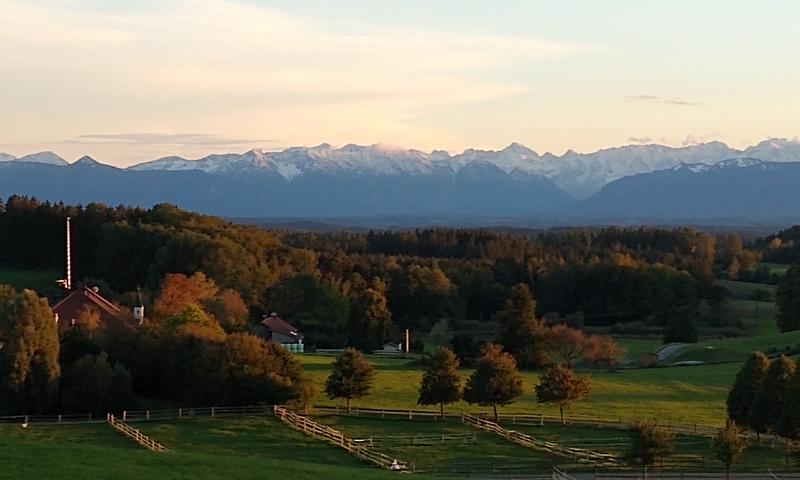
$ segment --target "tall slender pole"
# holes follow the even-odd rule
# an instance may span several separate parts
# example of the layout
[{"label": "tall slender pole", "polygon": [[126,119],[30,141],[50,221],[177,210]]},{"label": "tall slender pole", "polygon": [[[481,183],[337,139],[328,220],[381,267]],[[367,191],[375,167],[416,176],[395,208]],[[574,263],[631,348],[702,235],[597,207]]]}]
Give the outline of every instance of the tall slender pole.
[{"label": "tall slender pole", "polygon": [[405,331],[405,352],[408,353],[410,352],[410,332],[408,328]]},{"label": "tall slender pole", "polygon": [[70,217],[67,217],[66,222],[66,281],[64,286],[67,290],[71,290],[71,278],[71,238]]}]

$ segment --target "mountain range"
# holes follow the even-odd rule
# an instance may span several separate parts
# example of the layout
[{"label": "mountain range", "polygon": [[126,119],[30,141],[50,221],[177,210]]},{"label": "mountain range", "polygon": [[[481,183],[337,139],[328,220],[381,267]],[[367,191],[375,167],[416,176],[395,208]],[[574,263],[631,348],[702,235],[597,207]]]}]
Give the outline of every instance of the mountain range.
[{"label": "mountain range", "polygon": [[49,151],[18,158],[0,152],[0,198],[15,194],[31,195],[44,200],[84,203],[93,202],[147,206],[164,201],[197,211],[225,216],[334,217],[368,215],[554,216],[565,215],[645,216],[682,218],[798,216],[794,208],[800,198],[800,140],[770,139],[740,151],[718,141],[679,148],[656,145],[630,145],[584,154],[568,151],[560,156],[547,153],[541,155],[517,142],[499,151],[470,149],[454,156],[444,151],[423,152],[379,144],[370,146],[348,145],[337,149],[326,143],[315,147],[293,147],[276,153],[252,150],[242,154],[211,155],[194,161],[171,156],[121,169],[84,157],[71,164]]}]

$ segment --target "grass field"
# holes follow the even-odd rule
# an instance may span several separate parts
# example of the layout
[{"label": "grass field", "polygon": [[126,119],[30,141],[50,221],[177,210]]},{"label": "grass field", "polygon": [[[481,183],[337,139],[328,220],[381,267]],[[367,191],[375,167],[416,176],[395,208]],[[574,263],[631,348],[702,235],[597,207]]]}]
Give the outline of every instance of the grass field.
[{"label": "grass field", "polygon": [[[629,447],[630,439],[628,432],[623,430],[588,427],[567,427],[548,425],[543,426],[514,424],[505,426],[540,438],[568,446],[624,455]],[[715,458],[709,438],[684,435],[678,435],[675,439],[675,448],[673,462],[688,465],[696,465],[695,470],[707,469],[721,471],[725,467]],[[782,445],[771,446],[765,445],[749,445],[736,470],[745,471],[764,471],[768,469],[779,470],[785,467],[785,453]]]},{"label": "grass field", "polygon": [[273,418],[248,417],[236,418],[195,419],[169,423],[135,424],[137,428],[154,433],[157,439],[171,450],[166,453],[154,453],[144,449],[105,424],[58,426],[34,426],[24,430],[17,425],[0,425],[0,478],[73,479],[97,478],[110,479],[213,479],[226,478],[249,479],[277,478],[317,480],[321,479],[364,480],[391,478],[391,474],[362,463],[344,451],[293,431]]},{"label": "grass field", "polygon": [[[548,472],[554,463],[559,463],[559,459],[553,459],[542,453],[517,445],[491,433],[480,431],[452,419],[444,422],[427,419],[409,420],[393,418],[387,419],[321,415],[316,420],[336,428],[351,438],[366,439],[372,437],[376,450],[413,465],[414,471],[440,474],[445,473],[487,471],[501,470],[505,473],[519,473],[535,471]],[[420,441],[419,437],[464,434],[471,440],[440,441]],[[412,444],[410,436],[417,436],[416,444]]]},{"label": "grass field", "polygon": [[[727,392],[740,365],[732,364],[629,370],[614,372],[591,372],[593,389],[588,398],[574,407],[573,413],[577,414],[629,419],[658,418],[665,421],[721,425],[725,417],[725,400]],[[376,382],[371,394],[366,398],[354,400],[354,406],[394,409],[417,408],[417,396],[422,370],[416,361],[407,359],[370,357],[377,370]],[[524,380],[524,394],[511,405],[499,410],[503,411],[556,414],[557,410],[549,405],[537,404],[532,388],[539,381],[537,372],[526,371],[522,373]],[[298,357],[309,376],[322,388],[329,372],[333,356],[303,355]],[[460,402],[448,407],[450,411],[486,412],[488,408],[473,406]],[[328,399],[321,395],[317,402],[324,405],[341,405],[341,401]],[[465,379],[471,372],[465,368],[461,373]]]},{"label": "grass field", "polygon": [[774,296],[776,286],[772,285],[756,283],[744,282],[728,280],[715,280],[713,284],[725,287],[730,291],[732,300],[750,300],[750,297],[755,290],[763,290],[768,292]]},{"label": "grass field", "polygon": [[790,266],[789,264],[772,263],[766,262],[762,262],[757,265],[757,268],[766,268],[771,275],[776,275],[781,276],[785,275],[786,272]]},{"label": "grass field", "polygon": [[754,351],[759,350],[770,355],[783,352],[800,344],[800,331],[778,333],[753,337],[744,337],[729,339],[705,341],[685,347],[670,361],[698,360],[708,362],[733,361],[743,361]]},{"label": "grass field", "polygon": [[56,281],[64,276],[59,271],[28,269],[19,269],[7,267],[0,267],[0,284],[5,284],[10,285],[18,289],[26,288],[36,290],[42,290],[56,287]]}]

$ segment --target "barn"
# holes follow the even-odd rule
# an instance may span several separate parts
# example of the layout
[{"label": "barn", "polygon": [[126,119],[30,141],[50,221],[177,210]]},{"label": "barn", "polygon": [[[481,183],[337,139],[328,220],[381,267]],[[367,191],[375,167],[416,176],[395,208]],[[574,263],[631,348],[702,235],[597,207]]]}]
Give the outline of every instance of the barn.
[{"label": "barn", "polygon": [[263,320],[259,323],[252,327],[253,332],[266,340],[273,341],[281,344],[290,351],[298,353],[302,353],[304,350],[303,340],[304,336],[299,333],[298,329],[278,316],[276,311],[268,315],[265,315]]},{"label": "barn", "polygon": [[96,288],[82,287],[72,291],[51,307],[58,325],[59,336],[74,326],[79,326],[86,316],[81,314],[88,309],[94,310],[98,314],[101,328],[123,326],[124,322],[121,309],[110,301],[103,297]]}]

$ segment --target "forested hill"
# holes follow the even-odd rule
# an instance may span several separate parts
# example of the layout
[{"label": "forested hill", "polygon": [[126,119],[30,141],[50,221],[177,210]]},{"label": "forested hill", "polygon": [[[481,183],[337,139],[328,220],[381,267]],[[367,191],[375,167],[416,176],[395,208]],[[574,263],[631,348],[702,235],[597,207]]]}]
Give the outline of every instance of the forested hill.
[{"label": "forested hill", "polygon": [[123,302],[134,298],[136,287],[143,287],[146,300],[155,297],[167,273],[193,274],[201,271],[221,288],[239,291],[256,320],[259,312],[277,311],[304,330],[310,344],[333,346],[363,342],[362,348],[371,348],[397,336],[399,329],[410,324],[423,332],[444,317],[454,322],[492,320],[513,286],[523,282],[532,289],[540,316],[552,312],[606,325],[636,321],[666,322],[674,318],[703,318],[720,313],[711,307],[725,298],[710,282],[714,276],[738,277],[754,267],[758,254],[743,247],[738,235],[717,236],[689,229],[625,229],[571,230],[523,235],[506,234],[483,230],[434,229],[387,232],[319,234],[264,230],[184,211],[169,205],[159,205],[149,210],[93,204],[79,207],[41,203],[28,198],[12,197],[0,209],[0,265],[63,270],[65,217],[73,217],[73,277],[101,287],[108,295]]}]

